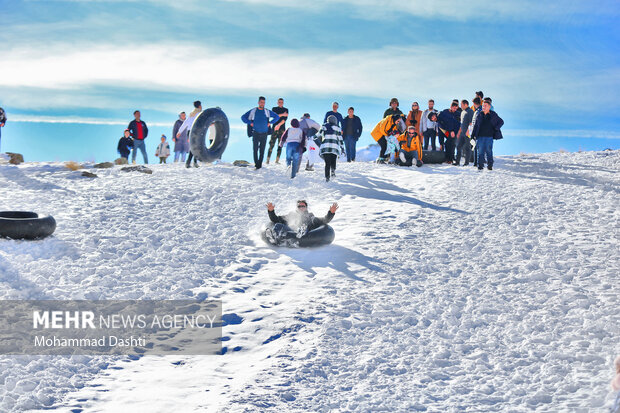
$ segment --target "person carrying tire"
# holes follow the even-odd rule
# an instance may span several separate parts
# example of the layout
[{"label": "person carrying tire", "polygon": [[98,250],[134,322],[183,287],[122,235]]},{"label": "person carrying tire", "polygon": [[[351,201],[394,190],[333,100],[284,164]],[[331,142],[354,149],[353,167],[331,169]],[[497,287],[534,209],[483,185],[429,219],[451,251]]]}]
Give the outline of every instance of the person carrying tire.
[{"label": "person carrying tire", "polygon": [[386,117],[379,122],[371,132],[371,136],[375,139],[381,148],[379,157],[377,160],[378,163],[386,163],[386,153],[388,145],[387,137],[392,136],[397,136],[405,131],[405,122],[403,116],[398,114],[394,114]]},{"label": "person carrying tire", "polygon": [[339,207],[337,203],[332,204],[325,217],[321,218],[315,216],[308,211],[308,203],[304,200],[298,200],[296,210],[286,215],[279,216],[275,214],[275,205],[269,201],[266,205],[271,222],[275,224],[272,228],[268,228],[265,235],[269,241],[275,245],[279,245],[284,243],[288,246],[297,246],[301,238],[311,231],[329,223],[334,217],[336,212]]},{"label": "person carrying tire", "polygon": [[[202,112],[202,108],[201,101],[195,101],[193,104],[194,108],[190,114],[185,120],[178,130],[176,137],[179,139],[186,137],[190,132],[194,122],[199,114]],[[197,160],[193,154],[190,147],[188,155],[186,162],[186,168],[190,168],[192,160],[193,159],[194,163],[194,167],[198,168]]]}]

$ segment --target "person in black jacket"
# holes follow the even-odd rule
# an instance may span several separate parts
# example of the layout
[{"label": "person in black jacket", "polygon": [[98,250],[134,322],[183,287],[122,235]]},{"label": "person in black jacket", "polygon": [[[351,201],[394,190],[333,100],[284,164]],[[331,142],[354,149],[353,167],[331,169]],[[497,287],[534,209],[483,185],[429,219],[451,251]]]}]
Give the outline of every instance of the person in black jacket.
[{"label": "person in black jacket", "polygon": [[266,232],[267,238],[274,244],[278,245],[283,242],[290,246],[294,246],[299,238],[303,237],[306,233],[321,226],[329,223],[333,218],[339,206],[337,203],[332,204],[327,214],[324,218],[319,218],[315,216],[307,210],[308,204],[304,199],[297,201],[297,210],[286,215],[279,216],[274,213],[275,206],[272,202],[267,203],[268,214],[271,221],[275,224],[272,228],[268,228]]},{"label": "person in black jacket", "polygon": [[134,141],[133,147],[132,158],[132,163],[136,163],[137,150],[140,149],[142,153],[145,164],[148,164],[148,158],[146,150],[144,141],[148,135],[148,128],[145,122],[140,119],[141,116],[140,111],[136,110],[134,114],[135,119],[129,123],[127,130],[128,129]]},{"label": "person in black jacket", "polygon": [[0,107],[0,145],[1,143],[1,128],[4,127],[7,120],[6,114],[3,108]]},{"label": "person in black jacket", "polygon": [[127,129],[125,129],[124,134],[120,139],[117,146],[117,150],[122,158],[128,159],[131,150],[133,146],[133,140],[130,136],[130,131]]},{"label": "person in black jacket", "polygon": [[444,148],[446,155],[446,163],[452,163],[455,157],[454,153],[456,144],[456,134],[458,133],[460,126],[460,122],[456,120],[454,113],[455,113],[459,104],[452,102],[450,109],[443,110],[437,117],[438,126],[440,130],[440,144],[441,142],[441,136],[445,137],[445,143]]},{"label": "person in black jacket", "polygon": [[347,162],[355,161],[356,149],[356,143],[361,135],[362,133],[362,124],[360,118],[354,114],[354,108],[350,107],[348,110],[348,116],[342,119],[342,131],[344,139]]},{"label": "person in black jacket", "polygon": [[472,132],[472,138],[476,139],[478,150],[478,170],[482,170],[484,166],[485,154],[488,168],[491,171],[494,162],[493,157],[493,141],[503,138],[501,131],[504,122],[491,108],[491,102],[485,99],[483,106],[483,110],[476,116],[476,120]]}]

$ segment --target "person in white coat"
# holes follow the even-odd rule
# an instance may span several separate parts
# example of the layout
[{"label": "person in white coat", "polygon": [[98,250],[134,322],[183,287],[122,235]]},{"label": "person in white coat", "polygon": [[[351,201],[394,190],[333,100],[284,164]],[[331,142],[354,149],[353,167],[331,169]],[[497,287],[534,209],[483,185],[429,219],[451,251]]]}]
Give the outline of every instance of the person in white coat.
[{"label": "person in white coat", "polygon": [[[202,106],[200,101],[194,101],[194,109],[182,124],[177,133],[177,138],[180,138],[186,131],[190,131],[193,124],[198,115],[202,112]],[[192,153],[190,145],[190,148],[186,163],[186,168],[190,168],[192,159],[194,159],[194,167],[198,167],[197,161]]]},{"label": "person in white coat", "polygon": [[166,159],[170,156],[170,147],[165,135],[161,135],[161,141],[156,150],[155,156],[160,158],[160,165],[161,163],[165,164],[166,163]]},{"label": "person in white coat", "polygon": [[[313,165],[320,160],[319,152],[320,148],[313,138],[316,134],[321,129],[321,125],[315,121],[311,119],[309,114],[305,113],[300,121],[300,128],[304,131],[307,138],[306,149],[304,156],[307,161],[305,170],[312,171],[314,170]],[[299,163],[301,165],[303,161]]]}]

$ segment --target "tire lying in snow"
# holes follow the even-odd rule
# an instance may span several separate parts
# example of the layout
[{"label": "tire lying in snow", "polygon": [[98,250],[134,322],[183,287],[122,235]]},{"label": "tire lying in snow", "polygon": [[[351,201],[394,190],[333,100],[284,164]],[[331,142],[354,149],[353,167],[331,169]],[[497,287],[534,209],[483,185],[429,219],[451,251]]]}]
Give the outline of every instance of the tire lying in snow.
[{"label": "tire lying in snow", "polygon": [[24,239],[31,240],[44,238],[50,235],[55,231],[56,225],[56,221],[52,216],[48,216],[40,218],[37,213],[21,211],[0,211],[0,237],[14,239]]},{"label": "tire lying in snow", "polygon": [[[327,225],[323,225],[310,231],[297,240],[299,240],[298,247],[317,247],[331,244],[335,238],[335,232],[331,226]],[[271,242],[266,235],[266,230],[261,233],[262,238],[267,244],[281,246]],[[272,227],[276,224],[270,223],[267,229],[274,228]]]},{"label": "tire lying in snow", "polygon": [[445,153],[442,151],[431,151],[423,150],[423,154],[422,159],[423,163],[427,164],[431,163],[441,163],[445,162],[446,158],[445,157]]},{"label": "tire lying in snow", "polygon": [[[200,113],[195,120],[192,126],[190,134],[190,148],[193,155],[199,160],[203,162],[211,162],[220,159],[227,145],[229,137],[229,122],[226,116],[222,110],[218,108],[210,108]],[[207,146],[207,134],[209,129],[213,124],[215,131],[215,136],[211,136]]]}]

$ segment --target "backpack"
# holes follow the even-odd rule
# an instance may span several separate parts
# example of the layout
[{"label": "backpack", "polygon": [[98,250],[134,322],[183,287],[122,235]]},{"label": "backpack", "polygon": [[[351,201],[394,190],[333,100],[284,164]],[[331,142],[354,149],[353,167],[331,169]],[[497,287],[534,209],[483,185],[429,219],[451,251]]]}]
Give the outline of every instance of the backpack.
[{"label": "backpack", "polygon": [[[256,107],[251,110],[249,115],[248,118],[251,122],[255,119],[255,115],[258,108]],[[253,134],[253,127],[249,124],[247,124],[247,136],[252,138]],[[266,107],[264,110],[266,118],[269,119],[269,111]],[[268,135],[271,134],[272,129],[270,125],[269,127],[268,131]]]}]

